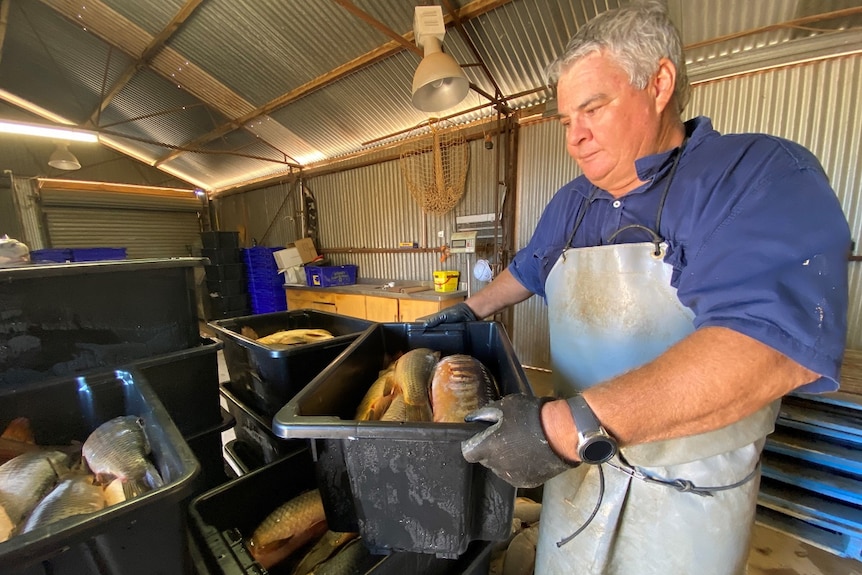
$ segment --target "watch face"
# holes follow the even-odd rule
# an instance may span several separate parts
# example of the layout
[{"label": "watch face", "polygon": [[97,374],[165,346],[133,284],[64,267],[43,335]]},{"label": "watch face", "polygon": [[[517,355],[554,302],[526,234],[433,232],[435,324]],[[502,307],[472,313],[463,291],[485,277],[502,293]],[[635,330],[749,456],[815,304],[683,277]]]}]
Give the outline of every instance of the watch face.
[{"label": "watch face", "polygon": [[596,464],[606,462],[615,455],[617,450],[615,441],[605,436],[592,437],[585,441],[580,450],[580,457],[584,462]]}]

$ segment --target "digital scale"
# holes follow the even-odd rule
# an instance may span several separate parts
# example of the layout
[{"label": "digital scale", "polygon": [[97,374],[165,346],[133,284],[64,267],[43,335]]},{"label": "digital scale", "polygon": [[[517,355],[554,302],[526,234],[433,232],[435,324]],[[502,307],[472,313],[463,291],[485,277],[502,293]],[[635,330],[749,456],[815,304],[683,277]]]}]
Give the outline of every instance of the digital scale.
[{"label": "digital scale", "polygon": [[467,292],[468,298],[472,293],[472,269],[471,254],[475,254],[476,248],[477,231],[466,231],[464,232],[453,232],[450,237],[449,248],[449,253],[460,253],[467,254]]},{"label": "digital scale", "polygon": [[477,231],[469,231],[465,232],[455,232],[450,235],[449,250],[450,253],[465,253],[470,254],[475,253],[476,247]]}]

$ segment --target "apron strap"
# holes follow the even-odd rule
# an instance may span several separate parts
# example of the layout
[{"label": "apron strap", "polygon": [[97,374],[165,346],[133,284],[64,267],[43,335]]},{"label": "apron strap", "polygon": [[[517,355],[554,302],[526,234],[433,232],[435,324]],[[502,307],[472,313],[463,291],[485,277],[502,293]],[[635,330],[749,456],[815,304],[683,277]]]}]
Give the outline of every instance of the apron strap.
[{"label": "apron strap", "polygon": [[[666,479],[647,474],[625,463],[619,465],[609,462],[607,464],[631,477],[645,482],[663,485],[671,487],[682,493],[691,493],[704,497],[712,497],[715,492],[730,490],[741,486],[750,481],[756,476],[760,466],[760,459],[751,472],[739,481],[727,485],[717,486],[701,487],[686,479]],[[599,478],[599,491],[595,507],[582,525],[571,534],[556,543],[558,549],[569,542],[586,529],[598,512],[604,495],[605,483],[603,468],[603,464],[597,465]]]}]

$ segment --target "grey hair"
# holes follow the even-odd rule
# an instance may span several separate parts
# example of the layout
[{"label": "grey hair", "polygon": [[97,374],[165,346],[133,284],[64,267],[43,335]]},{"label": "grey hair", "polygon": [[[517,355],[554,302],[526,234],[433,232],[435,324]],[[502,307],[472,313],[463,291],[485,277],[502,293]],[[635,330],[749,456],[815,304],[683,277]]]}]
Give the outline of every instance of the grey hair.
[{"label": "grey hair", "polygon": [[547,66],[546,73],[550,84],[555,84],[568,69],[582,58],[592,53],[606,51],[627,73],[631,85],[637,89],[645,88],[650,78],[656,72],[660,58],[668,58],[676,68],[676,81],[674,91],[674,98],[678,113],[682,112],[689,100],[690,88],[680,36],[670,19],[665,5],[658,1],[639,1],[623,7],[601,13],[582,26],[570,40],[563,54]]}]

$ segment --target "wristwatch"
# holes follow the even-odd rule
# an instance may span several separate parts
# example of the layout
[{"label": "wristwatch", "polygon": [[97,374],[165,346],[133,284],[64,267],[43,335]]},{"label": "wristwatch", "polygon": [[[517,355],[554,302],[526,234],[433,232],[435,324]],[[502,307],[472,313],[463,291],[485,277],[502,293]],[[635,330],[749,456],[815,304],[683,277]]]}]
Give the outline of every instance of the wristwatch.
[{"label": "wristwatch", "polygon": [[611,459],[618,452],[618,446],[616,440],[608,434],[599,422],[594,413],[581,394],[579,394],[567,399],[578,433],[578,457],[586,464],[601,464]]}]

